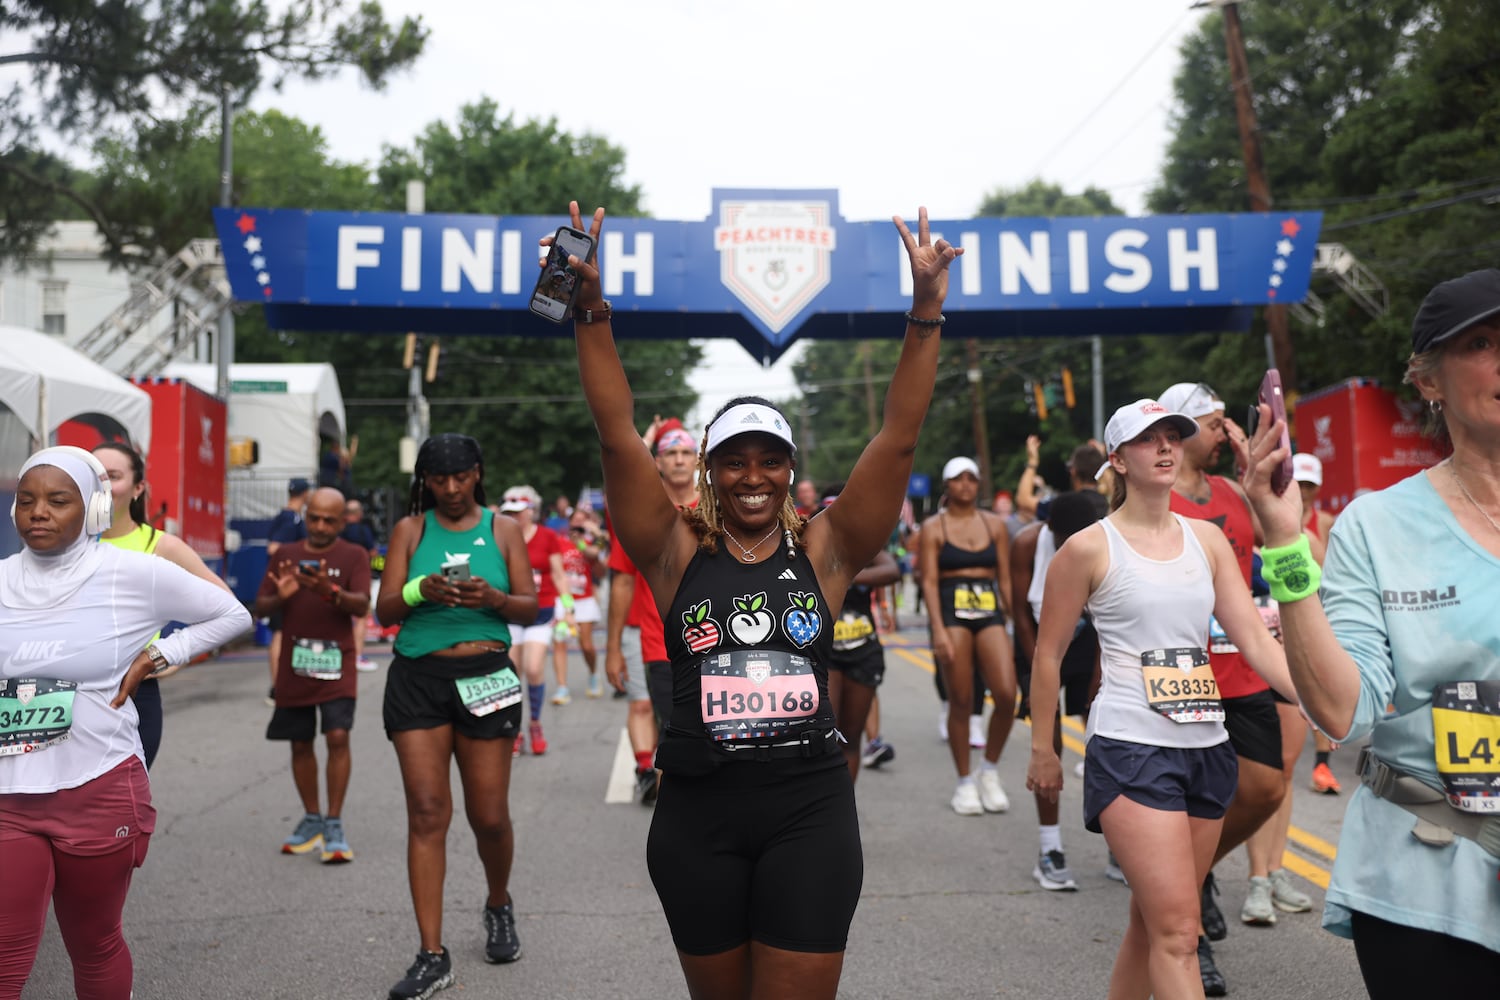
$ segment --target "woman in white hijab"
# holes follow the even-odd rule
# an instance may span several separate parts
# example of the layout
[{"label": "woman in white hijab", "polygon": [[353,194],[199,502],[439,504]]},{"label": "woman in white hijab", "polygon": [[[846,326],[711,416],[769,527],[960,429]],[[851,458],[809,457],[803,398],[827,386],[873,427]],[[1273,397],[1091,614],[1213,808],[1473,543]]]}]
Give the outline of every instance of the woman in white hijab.
[{"label": "woman in white hijab", "polygon": [[[121,914],[133,871],[143,862],[154,821],[132,693],[144,677],[224,644],[251,627],[251,617],[232,595],[164,560],[99,545],[98,536],[111,522],[110,484],[102,464],[82,448],[58,447],[41,450],[23,465],[12,513],[24,550],[0,562],[0,859],[0,1000],[18,999],[33,964],[50,901],[74,965],[74,993],[81,1000],[128,1000],[132,986],[132,961],[121,931]],[[172,620],[190,623],[185,629],[147,645],[162,625]]]}]

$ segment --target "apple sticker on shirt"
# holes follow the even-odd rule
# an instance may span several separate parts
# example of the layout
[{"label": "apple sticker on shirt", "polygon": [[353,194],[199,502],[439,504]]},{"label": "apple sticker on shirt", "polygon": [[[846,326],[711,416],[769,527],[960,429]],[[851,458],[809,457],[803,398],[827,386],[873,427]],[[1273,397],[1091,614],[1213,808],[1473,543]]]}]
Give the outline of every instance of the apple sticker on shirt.
[{"label": "apple sticker on shirt", "polygon": [[701,653],[711,649],[720,643],[721,635],[720,627],[711,617],[711,600],[707,599],[691,606],[683,615],[684,627],[682,634],[683,640],[690,650],[695,653]]},{"label": "apple sticker on shirt", "polygon": [[753,646],[763,643],[771,634],[775,626],[775,617],[766,609],[767,597],[765,590],[756,594],[733,598],[735,612],[729,618],[727,626],[731,637],[740,645]]},{"label": "apple sticker on shirt", "polygon": [[816,639],[821,630],[822,618],[817,609],[817,597],[811,593],[805,592],[793,592],[788,595],[792,606],[784,615],[782,622],[785,633],[798,648],[805,647]]}]

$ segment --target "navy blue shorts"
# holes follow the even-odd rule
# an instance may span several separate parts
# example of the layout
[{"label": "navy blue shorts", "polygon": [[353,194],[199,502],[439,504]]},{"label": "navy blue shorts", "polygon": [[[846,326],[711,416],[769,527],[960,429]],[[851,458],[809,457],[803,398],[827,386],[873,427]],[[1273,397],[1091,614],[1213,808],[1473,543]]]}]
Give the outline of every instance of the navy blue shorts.
[{"label": "navy blue shorts", "polygon": [[1084,783],[1084,826],[1093,833],[1102,833],[1098,817],[1116,798],[1122,795],[1134,802],[1157,810],[1183,812],[1194,818],[1221,819],[1237,788],[1238,761],[1234,748],[1228,740],[1212,747],[1188,749],[1156,746],[1095,736],[1087,742]]}]

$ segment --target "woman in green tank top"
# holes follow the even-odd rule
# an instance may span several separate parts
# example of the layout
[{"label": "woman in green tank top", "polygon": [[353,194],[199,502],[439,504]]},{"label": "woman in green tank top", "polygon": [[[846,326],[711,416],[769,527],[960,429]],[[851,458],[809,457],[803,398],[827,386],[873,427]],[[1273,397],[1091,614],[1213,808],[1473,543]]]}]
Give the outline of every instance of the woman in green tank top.
[{"label": "woman in green tank top", "polygon": [[457,760],[468,816],[486,875],[488,895],[484,916],[487,961],[508,962],[521,957],[508,883],[515,848],[508,804],[512,749],[520,726],[522,689],[509,655],[510,624],[527,625],[537,617],[537,604],[527,551],[518,526],[484,507],[482,455],[475,440],[460,434],[442,434],[426,440],[417,455],[408,511],[392,532],[376,610],[382,624],[402,623],[387,681],[383,709],[384,724],[400,764],[407,806],[409,883],[421,942],[416,960],[389,994],[394,998],[424,997],[452,983],[451,962],[442,942],[443,875],[446,867],[446,836],[453,811],[449,760]]}]

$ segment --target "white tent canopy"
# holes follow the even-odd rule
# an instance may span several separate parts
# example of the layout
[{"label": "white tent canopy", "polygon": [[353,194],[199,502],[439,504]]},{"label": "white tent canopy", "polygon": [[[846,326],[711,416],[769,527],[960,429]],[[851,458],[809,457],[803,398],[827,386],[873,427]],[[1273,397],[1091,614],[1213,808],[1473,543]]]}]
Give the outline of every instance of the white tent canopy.
[{"label": "white tent canopy", "polygon": [[51,336],[19,327],[0,326],[0,401],[35,440],[48,440],[57,427],[70,419],[83,418],[106,427],[113,423],[144,451],[150,448],[151,401],[145,392]]},{"label": "white tent canopy", "polygon": [[[237,363],[230,366],[231,391],[228,408],[228,437],[253,439],[259,443],[259,465],[268,470],[315,477],[318,468],[320,435],[343,442],[346,423],[344,406],[336,372],[330,364],[277,364]],[[213,364],[173,363],[164,368],[163,375],[183,378],[210,393],[217,392],[217,369]]]}]

